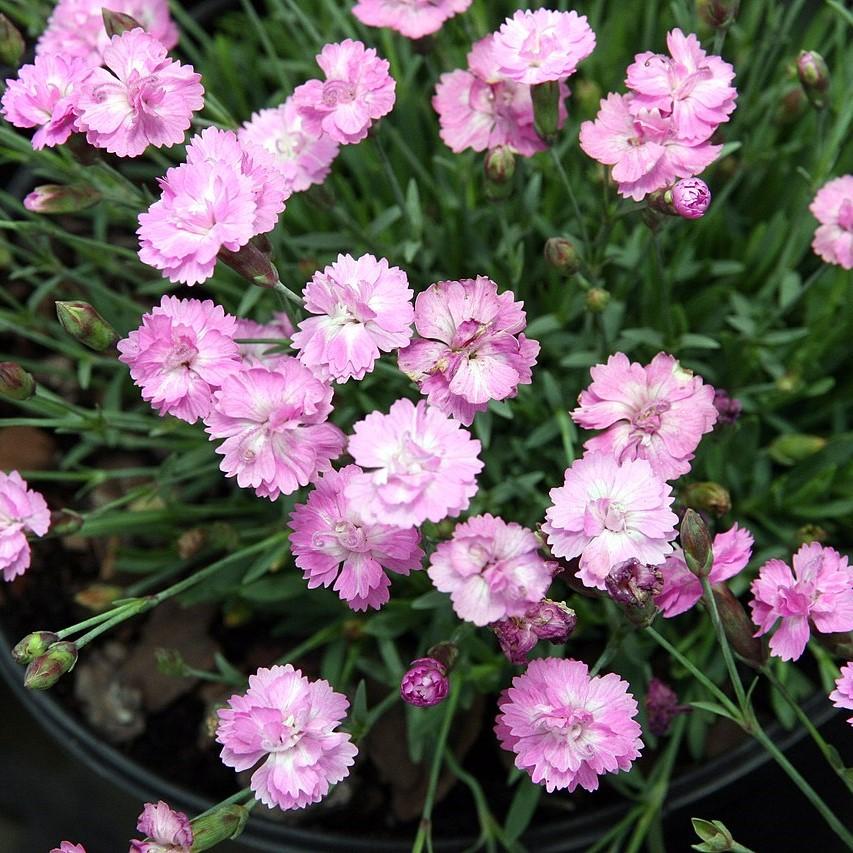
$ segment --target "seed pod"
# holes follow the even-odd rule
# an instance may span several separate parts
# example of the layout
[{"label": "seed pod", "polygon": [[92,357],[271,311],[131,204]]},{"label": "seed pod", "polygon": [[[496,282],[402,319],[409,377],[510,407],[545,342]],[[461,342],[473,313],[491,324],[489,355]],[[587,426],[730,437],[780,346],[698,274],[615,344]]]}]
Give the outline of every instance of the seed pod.
[{"label": "seed pod", "polygon": [[45,690],[53,686],[61,677],[72,669],[77,662],[78,650],[74,642],[60,640],[50,645],[45,653],[30,662],[25,673],[24,684],[28,689]]}]

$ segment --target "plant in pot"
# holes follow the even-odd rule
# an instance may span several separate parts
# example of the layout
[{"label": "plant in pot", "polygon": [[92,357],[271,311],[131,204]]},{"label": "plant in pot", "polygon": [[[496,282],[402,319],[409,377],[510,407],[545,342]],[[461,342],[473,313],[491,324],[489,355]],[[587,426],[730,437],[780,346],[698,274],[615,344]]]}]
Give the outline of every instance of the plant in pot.
[{"label": "plant in pot", "polygon": [[[844,760],[813,723],[835,706],[849,707],[853,572],[847,562],[851,474],[843,343],[852,325],[848,299],[853,180],[841,166],[851,111],[820,57],[805,51],[787,75],[794,49],[820,44],[831,67],[845,67],[844,12],[761,3],[737,16],[736,3],[529,11],[507,3],[270,3],[264,17],[247,2],[204,29],[176,5],[130,3],[74,18],[63,0],[48,19],[12,8],[17,24],[38,37],[34,58],[5,83],[1,156],[27,168],[37,186],[23,199],[0,197],[5,288],[2,293],[4,436],[0,493],[3,625],[29,690],[52,690],[34,709],[86,722],[106,763],[129,758],[159,773],[165,791],[144,804],[133,849],[202,850],[239,835],[261,849],[641,849],[659,849],[668,796],[726,771],[721,753],[760,749],[775,761],[843,844],[853,844],[850,830],[784,755],[784,729],[802,725],[848,790]],[[720,821],[696,819],[697,849],[744,850]],[[23,36],[3,18],[4,61],[18,64]]]}]

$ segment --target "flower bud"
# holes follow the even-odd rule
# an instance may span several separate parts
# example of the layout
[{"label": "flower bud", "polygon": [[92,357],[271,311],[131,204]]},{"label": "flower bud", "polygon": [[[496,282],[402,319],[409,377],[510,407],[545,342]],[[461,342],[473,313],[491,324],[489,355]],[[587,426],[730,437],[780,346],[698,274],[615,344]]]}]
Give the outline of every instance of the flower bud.
[{"label": "flower bud", "polygon": [[829,532],[823,527],[817,524],[809,523],[802,526],[795,531],[795,539],[798,545],[806,544],[813,542],[823,543],[827,541],[829,537]]},{"label": "flower bud", "polygon": [[826,446],[827,440],[820,436],[795,433],[779,435],[768,447],[768,454],[777,462],[784,465],[793,465],[820,451]]},{"label": "flower bud", "polygon": [[690,219],[697,219],[702,217],[709,207],[711,200],[711,193],[706,183],[698,178],[686,178],[678,181],[668,192],[671,196],[671,202],[674,212],[683,218]]},{"label": "flower bud", "polygon": [[549,81],[532,85],[531,91],[534,111],[534,128],[543,141],[550,145],[556,140],[559,123],[559,110],[560,90],[558,81]]},{"label": "flower bud", "polygon": [[55,302],[57,316],[62,327],[68,334],[86,346],[98,352],[106,351],[117,342],[118,336],[115,331],[105,319],[88,303],[81,301],[74,301],[62,302]]},{"label": "flower bud", "polygon": [[720,484],[708,481],[692,483],[685,487],[680,497],[685,505],[695,510],[709,512],[717,516],[721,516],[731,511],[731,499],[729,491]]},{"label": "flower bud", "polygon": [[801,51],[797,60],[797,71],[800,82],[809,100],[816,109],[823,109],[826,105],[826,94],[829,88],[830,80],[828,68],[822,56],[814,51]]},{"label": "flower bud", "polygon": [[15,362],[0,362],[0,395],[19,401],[30,399],[35,393],[36,384],[32,375]]},{"label": "flower bud", "polygon": [[55,214],[74,213],[97,204],[101,198],[101,194],[94,188],[84,184],[68,185],[46,184],[37,187],[25,197],[23,203],[25,208],[32,212],[44,214]]},{"label": "flower bud", "polygon": [[798,86],[791,89],[783,95],[779,102],[775,116],[775,120],[778,124],[785,125],[791,124],[795,122],[802,116],[805,109],[807,99],[802,88]]},{"label": "flower bud", "polygon": [[51,512],[51,521],[50,528],[54,534],[61,536],[70,536],[80,531],[85,523],[83,515],[69,508],[64,508]]},{"label": "flower bud", "polygon": [[611,297],[609,292],[603,288],[593,287],[588,290],[585,297],[585,303],[587,310],[594,314],[602,313],[609,304]]},{"label": "flower bud", "polygon": [[544,253],[545,259],[550,266],[568,276],[574,275],[580,268],[580,256],[575,246],[569,239],[562,237],[551,237],[545,242]]},{"label": "flower bud", "polygon": [[224,263],[248,281],[258,286],[270,288],[274,287],[280,280],[277,270],[271,261],[270,256],[251,241],[234,253],[223,247],[219,249],[218,258]]},{"label": "flower bud", "polygon": [[409,669],[402,678],[400,689],[402,699],[409,704],[419,707],[428,707],[441,703],[448,696],[449,684],[446,667],[439,661],[433,658],[426,657],[412,661]]},{"label": "flower bud", "polygon": [[108,9],[104,7],[102,10],[102,15],[105,29],[108,37],[111,38],[115,35],[120,35],[125,32],[133,29],[142,28],[140,24],[131,16],[125,13]]},{"label": "flower bud", "polygon": [[187,665],[178,650],[171,648],[165,648],[159,647],[154,650],[154,657],[156,666],[159,672],[170,677],[183,677],[187,675]]},{"label": "flower bud", "polygon": [[75,666],[78,656],[78,650],[74,642],[60,640],[50,645],[45,653],[32,660],[27,667],[24,680],[24,684],[28,689],[41,690],[49,689],[65,674],[69,672]]},{"label": "flower bud", "polygon": [[449,673],[452,670],[458,657],[459,651],[457,646],[451,642],[443,641],[431,647],[427,650],[427,658],[438,661]]},{"label": "flower bud", "polygon": [[195,819],[190,822],[193,836],[192,851],[205,851],[224,841],[236,838],[242,833],[251,812],[243,805],[231,804],[221,806],[206,814]]},{"label": "flower bud", "polygon": [[768,657],[767,645],[763,640],[753,636],[754,628],[743,607],[726,584],[720,583],[712,586],[712,590],[722,625],[729,643],[734,651],[750,666],[759,670],[766,662]]},{"label": "flower bud", "polygon": [[739,399],[731,397],[725,389],[717,388],[715,391],[713,403],[718,413],[717,426],[725,424],[733,424],[739,417],[742,410],[742,405]]},{"label": "flower bud", "polygon": [[487,180],[496,184],[504,184],[509,182],[514,176],[516,168],[516,157],[510,147],[505,145],[501,145],[487,151],[484,160],[484,169]]},{"label": "flower bud", "polygon": [[649,683],[644,702],[650,732],[656,736],[661,737],[668,733],[673,719],[680,713],[689,713],[692,709],[688,706],[679,704],[677,695],[673,689],[660,679],[653,677]]},{"label": "flower bud", "polygon": [[25,50],[25,43],[23,37],[18,29],[5,14],[0,13],[0,65],[15,69],[19,67]]},{"label": "flower bud", "polygon": [[711,537],[706,524],[699,514],[692,509],[688,508],[685,513],[680,527],[680,540],[688,569],[696,576],[701,579],[708,576],[713,564],[713,554]]},{"label": "flower bud", "polygon": [[39,631],[28,634],[13,647],[11,654],[16,663],[21,664],[26,664],[41,656],[47,651],[50,646],[59,641],[59,637],[55,633],[46,631]]},{"label": "flower bud", "polygon": [[739,11],[740,0],[697,0],[696,4],[698,15],[709,25],[718,29],[728,28],[734,21]]}]

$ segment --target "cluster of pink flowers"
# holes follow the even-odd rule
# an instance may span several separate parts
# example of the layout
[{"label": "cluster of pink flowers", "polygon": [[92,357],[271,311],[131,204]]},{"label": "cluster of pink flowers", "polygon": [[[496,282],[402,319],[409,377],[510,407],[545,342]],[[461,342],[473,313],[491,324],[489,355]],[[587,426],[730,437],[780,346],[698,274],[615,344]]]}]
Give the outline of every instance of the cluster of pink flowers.
[{"label": "cluster of pink flowers", "polygon": [[815,233],[812,246],[816,254],[828,263],[838,265],[847,270],[853,269],[853,175],[844,175],[828,182],[819,190],[809,208],[820,224]]},{"label": "cluster of pink flowers", "polygon": [[49,531],[51,521],[49,509],[43,495],[31,489],[16,470],[9,473],[0,472],[0,567],[5,581],[11,581],[29,568],[31,559],[31,551],[26,532],[42,537]]},{"label": "cluster of pink flowers", "polygon": [[[829,696],[835,706],[849,710],[853,710],[853,662],[849,662],[841,668],[841,674],[835,683],[836,689],[831,692]],[[847,721],[853,727],[853,717],[849,717]]]},{"label": "cluster of pink flowers", "polygon": [[473,0],[358,0],[352,11],[358,20],[367,26],[378,27],[388,27],[411,39],[419,39],[438,31],[448,19],[467,10]]},{"label": "cluster of pink flowers", "polygon": [[190,853],[194,840],[192,827],[186,814],[172,809],[166,802],[160,801],[156,803],[145,803],[144,808],[138,819],[137,830],[146,837],[146,841],[131,840],[129,853]]},{"label": "cluster of pink flowers", "polygon": [[695,35],[686,35],[676,28],[666,36],[670,57],[649,52],[638,54],[627,72],[628,94],[610,93],[601,103],[597,119],[581,124],[580,145],[589,156],[610,167],[620,195],[639,201],[651,192],[665,188],[679,178],[689,178],[699,174],[719,156],[721,146],[709,142],[718,126],[728,120],[735,107],[737,91],[730,85],[734,77],[733,67],[719,57],[706,55]]}]

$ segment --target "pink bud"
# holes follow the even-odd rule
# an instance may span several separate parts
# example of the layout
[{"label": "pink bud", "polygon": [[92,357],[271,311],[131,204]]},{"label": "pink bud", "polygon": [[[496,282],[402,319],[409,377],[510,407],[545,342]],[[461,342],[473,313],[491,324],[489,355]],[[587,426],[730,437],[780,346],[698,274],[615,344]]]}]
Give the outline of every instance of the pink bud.
[{"label": "pink bud", "polygon": [[674,718],[677,714],[691,711],[690,707],[678,704],[678,698],[674,690],[661,680],[653,677],[649,683],[644,703],[650,732],[659,737],[667,734]]},{"label": "pink bud", "polygon": [[93,188],[85,185],[62,185],[49,184],[39,186],[26,196],[23,203],[26,209],[32,212],[44,214],[55,214],[74,213],[97,204],[101,198],[100,193]]},{"label": "pink bud", "polygon": [[446,667],[440,662],[431,657],[417,659],[411,662],[410,667],[403,677],[400,687],[401,698],[406,702],[417,707],[428,707],[441,703],[448,696],[449,684]]},{"label": "pink bud", "polygon": [[709,207],[711,200],[711,193],[706,183],[699,178],[687,178],[677,182],[671,189],[673,208],[677,215],[687,219],[697,219],[702,217]]}]

